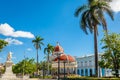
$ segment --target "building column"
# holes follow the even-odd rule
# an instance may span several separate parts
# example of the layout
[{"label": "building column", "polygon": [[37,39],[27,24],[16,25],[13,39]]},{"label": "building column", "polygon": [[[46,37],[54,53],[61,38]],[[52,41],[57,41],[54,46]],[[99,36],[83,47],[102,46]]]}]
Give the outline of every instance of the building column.
[{"label": "building column", "polygon": [[85,72],[85,67],[83,70],[84,75],[83,73],[83,75],[84,77],[86,73]]},{"label": "building column", "polygon": [[84,76],[84,69],[82,67],[81,72],[81,76]]},{"label": "building column", "polygon": [[77,76],[77,67],[75,67],[75,73]]},{"label": "building column", "polygon": [[99,70],[100,77],[102,77],[102,69],[100,67]]},{"label": "building column", "polygon": [[81,77],[81,69],[79,69],[79,74]]},{"label": "building column", "polygon": [[74,73],[75,69],[76,68],[72,67],[72,72],[71,70],[72,74],[76,74]]},{"label": "building column", "polygon": [[88,76],[90,76],[90,69],[88,67]]},{"label": "building column", "polygon": [[105,70],[105,78],[107,76],[107,72],[105,67],[104,72]]},{"label": "building column", "polygon": [[92,75],[95,75],[95,68],[92,68]]}]

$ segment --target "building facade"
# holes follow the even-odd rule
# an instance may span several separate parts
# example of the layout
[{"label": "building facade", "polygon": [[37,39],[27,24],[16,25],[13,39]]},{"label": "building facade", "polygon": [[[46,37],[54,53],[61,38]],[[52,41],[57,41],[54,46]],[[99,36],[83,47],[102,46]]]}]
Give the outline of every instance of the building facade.
[{"label": "building facade", "polygon": [[[78,65],[77,68],[77,74],[83,76],[94,76],[95,74],[95,59],[94,55],[88,55],[90,56],[76,57],[77,65]],[[98,67],[98,73],[99,77],[100,77],[107,76],[105,77],[109,76],[113,76],[112,73],[112,69],[106,69]],[[101,55],[99,54],[98,60],[102,59],[101,58]]]},{"label": "building facade", "polygon": [[[51,57],[52,64],[52,68],[55,68],[56,70],[57,71],[53,73],[58,73],[58,66],[60,68],[59,71],[60,69],[60,74],[65,74],[63,73],[68,74],[77,74],[77,63],[74,57],[67,54],[65,54],[64,49],[57,43],[58,44],[54,47],[54,51]],[[59,63],[61,65],[58,65],[58,61]]]}]

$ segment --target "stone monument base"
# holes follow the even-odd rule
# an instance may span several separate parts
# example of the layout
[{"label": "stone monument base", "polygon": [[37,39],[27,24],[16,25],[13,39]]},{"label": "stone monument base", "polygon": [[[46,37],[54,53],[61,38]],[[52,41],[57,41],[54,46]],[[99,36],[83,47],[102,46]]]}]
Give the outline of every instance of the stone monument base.
[{"label": "stone monument base", "polygon": [[13,74],[12,69],[13,62],[11,61],[6,61],[5,66],[6,67],[5,74],[2,75],[2,79],[5,80],[7,80],[10,79],[8,80],[13,79],[17,79],[15,74]]},{"label": "stone monument base", "polygon": [[29,77],[25,77],[27,79],[24,79],[24,76],[23,78],[18,78],[17,79],[16,74],[13,74],[12,69],[12,67],[13,63],[11,59],[12,58],[12,54],[11,51],[8,55],[7,60],[5,63],[5,68],[6,68],[5,72],[0,79],[0,80],[29,80]]}]

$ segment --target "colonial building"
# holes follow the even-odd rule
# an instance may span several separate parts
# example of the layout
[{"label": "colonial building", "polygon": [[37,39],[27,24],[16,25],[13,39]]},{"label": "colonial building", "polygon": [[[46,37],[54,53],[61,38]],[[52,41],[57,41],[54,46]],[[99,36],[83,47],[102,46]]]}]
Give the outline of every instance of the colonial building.
[{"label": "colonial building", "polygon": [[[76,57],[77,65],[78,65],[77,70],[77,74],[81,75],[82,76],[94,76],[95,74],[95,60],[94,62],[95,58],[94,55],[88,55],[90,56]],[[98,74],[100,77],[105,76],[112,76],[112,69],[106,69],[98,67]],[[101,56],[100,53],[98,58],[100,61],[101,57]]]},{"label": "colonial building", "polygon": [[[77,74],[77,63],[74,57],[73,57],[69,55],[65,54],[64,50],[57,42],[57,44],[54,49],[54,51],[51,57],[52,64],[52,68],[56,68],[56,70],[57,68],[56,73],[58,73],[58,66],[60,69],[60,74],[66,73],[67,74]],[[59,62],[60,64],[61,65],[58,64]]]}]

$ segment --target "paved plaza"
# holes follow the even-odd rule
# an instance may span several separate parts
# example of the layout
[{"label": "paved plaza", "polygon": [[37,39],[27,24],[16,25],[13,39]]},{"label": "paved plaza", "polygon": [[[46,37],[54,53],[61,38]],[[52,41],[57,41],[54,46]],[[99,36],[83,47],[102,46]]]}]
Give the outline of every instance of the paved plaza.
[{"label": "paved plaza", "polygon": [[35,79],[29,79],[32,80],[58,80],[56,79],[39,79],[33,78]]}]

